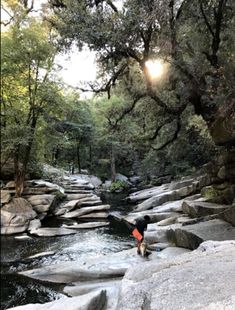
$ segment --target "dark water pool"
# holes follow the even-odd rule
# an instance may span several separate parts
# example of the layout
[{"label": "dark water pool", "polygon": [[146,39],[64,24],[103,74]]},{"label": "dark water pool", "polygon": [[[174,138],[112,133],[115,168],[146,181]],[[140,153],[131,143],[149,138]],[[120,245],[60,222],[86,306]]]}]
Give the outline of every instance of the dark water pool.
[{"label": "dark water pool", "polygon": [[[130,235],[130,231],[124,224],[118,223],[111,219],[109,227],[90,230],[79,231],[74,235],[58,237],[31,237],[31,239],[23,240],[15,239],[15,236],[1,236],[1,310],[29,303],[44,303],[62,297],[62,286],[60,285],[34,280],[18,275],[17,272],[43,266],[57,264],[68,261],[78,261],[84,258],[93,258],[101,254],[106,254],[112,252],[117,252],[134,246],[134,242]],[[111,205],[111,211],[124,213],[129,211],[130,207],[122,200],[127,194],[102,194],[102,201]],[[25,259],[30,256],[38,253],[52,251],[56,254],[27,261]],[[64,222],[60,220],[56,220],[51,218],[44,222],[43,225],[48,227],[59,226]]]}]

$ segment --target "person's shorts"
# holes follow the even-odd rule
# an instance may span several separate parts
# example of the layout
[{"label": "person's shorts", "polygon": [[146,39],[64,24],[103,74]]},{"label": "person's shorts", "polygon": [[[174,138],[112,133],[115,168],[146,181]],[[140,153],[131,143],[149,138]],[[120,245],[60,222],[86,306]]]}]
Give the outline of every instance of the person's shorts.
[{"label": "person's shorts", "polygon": [[132,235],[140,242],[142,241],[143,237],[136,228],[132,231]]}]

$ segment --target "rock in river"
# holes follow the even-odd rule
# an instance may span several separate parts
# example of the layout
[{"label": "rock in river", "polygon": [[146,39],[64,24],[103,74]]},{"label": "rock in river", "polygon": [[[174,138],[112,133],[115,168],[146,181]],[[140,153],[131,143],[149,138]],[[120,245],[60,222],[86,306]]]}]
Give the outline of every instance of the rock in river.
[{"label": "rock in river", "polygon": [[83,295],[81,295],[77,297],[69,298],[65,297],[55,301],[50,302],[43,304],[30,304],[17,307],[10,308],[7,310],[62,310],[66,309],[71,310],[102,310],[106,302],[106,294],[104,290],[99,290]]}]

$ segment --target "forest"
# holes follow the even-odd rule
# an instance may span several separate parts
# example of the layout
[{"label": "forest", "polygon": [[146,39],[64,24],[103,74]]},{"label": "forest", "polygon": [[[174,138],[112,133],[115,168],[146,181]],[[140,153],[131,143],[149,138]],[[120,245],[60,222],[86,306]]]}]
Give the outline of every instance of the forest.
[{"label": "forest", "polygon": [[[194,173],[204,165],[223,152],[228,153],[233,149],[235,140],[234,59],[234,31],[235,27],[234,12],[235,1],[229,0],[169,0],[165,1],[137,0],[114,1],[110,0],[55,0],[41,1],[40,9],[35,10],[35,3],[40,1],[14,0],[2,1],[1,9],[8,18],[2,22],[1,81],[1,158],[2,174],[7,173],[14,177],[16,184],[16,197],[22,194],[25,178],[42,177],[42,167],[45,163],[74,172],[80,172],[83,168],[104,180],[110,179],[115,182],[117,172],[128,176],[140,174],[144,182],[158,185],[164,180],[169,181],[177,177]],[[97,79],[94,83],[78,84],[77,88],[66,84],[58,75],[60,68],[55,63],[56,54],[68,52],[73,45],[82,50],[86,48],[95,52],[98,69]],[[82,99],[81,94],[88,91],[94,94],[91,99]],[[157,64],[161,72],[155,76],[150,70]]]}]

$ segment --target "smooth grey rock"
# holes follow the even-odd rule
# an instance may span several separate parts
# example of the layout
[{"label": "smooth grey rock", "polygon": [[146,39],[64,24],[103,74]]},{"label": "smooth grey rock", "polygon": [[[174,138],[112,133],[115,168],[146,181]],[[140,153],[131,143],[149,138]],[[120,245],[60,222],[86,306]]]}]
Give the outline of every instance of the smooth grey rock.
[{"label": "smooth grey rock", "polygon": [[44,180],[31,180],[26,182],[26,185],[40,188],[44,188],[46,187],[50,189],[53,189],[54,191],[58,191],[62,193],[63,195],[64,193],[64,188],[60,186],[57,184],[52,183]]},{"label": "smooth grey rock", "polygon": [[179,216],[173,216],[171,217],[170,217],[166,219],[162,220],[157,223],[159,227],[160,226],[165,226],[170,225],[176,223],[176,221],[178,217]]},{"label": "smooth grey rock", "polygon": [[53,227],[49,228],[50,227],[45,227],[41,228],[33,229],[30,231],[31,234],[44,237],[59,236],[74,234],[76,233],[76,231],[71,229],[61,228],[62,227],[57,228]]},{"label": "smooth grey rock", "polygon": [[131,224],[134,225],[136,220],[139,218],[144,216],[145,215],[149,215],[151,219],[151,222],[155,223],[172,217],[172,216],[176,216],[180,215],[174,212],[166,212],[162,213],[156,212],[149,210],[151,211],[133,212],[130,213],[126,216],[122,217],[122,220]]},{"label": "smooth grey rock", "polygon": [[115,310],[118,298],[119,289],[121,281],[121,277],[116,279],[108,280],[109,281],[100,279],[98,281],[86,282],[84,282],[86,281],[73,283],[73,286],[66,286],[63,291],[68,295],[71,296],[77,296],[82,294],[86,294],[92,291],[99,289],[105,290],[106,292],[106,299],[107,297],[106,305],[105,309],[111,310]]},{"label": "smooth grey rock", "polygon": [[[19,273],[29,277],[43,281],[47,281],[59,283],[67,283],[92,280],[113,278],[122,277],[125,273],[127,269],[135,264],[139,265],[146,261],[146,258],[137,255],[137,248],[132,249],[100,256],[92,259],[86,259],[82,260],[63,263],[51,266],[45,266],[41,268],[24,271]],[[159,259],[158,257],[150,255],[147,260],[152,260]]]},{"label": "smooth grey rock", "polygon": [[48,205],[50,206],[53,202],[55,198],[55,195],[49,194],[45,194],[47,195],[35,195],[31,196],[28,198],[27,199],[30,203],[33,206],[44,205]]},{"label": "smooth grey rock", "polygon": [[15,189],[15,181],[10,181],[5,185],[4,189]]},{"label": "smooth grey rock", "polygon": [[10,203],[4,205],[1,209],[1,211],[5,211],[15,216],[20,215],[20,216],[24,216],[27,219],[32,219],[37,216],[36,212],[33,210],[31,205],[28,201],[23,198],[13,198]]},{"label": "smooth grey rock", "polygon": [[204,222],[200,222],[196,224],[191,225],[183,226],[179,228],[173,228],[168,232],[168,236],[169,240],[173,242],[178,246],[187,248],[191,249],[195,249],[204,241],[210,240],[217,241],[231,240],[235,240],[235,228],[226,222],[218,219],[208,221]]},{"label": "smooth grey rock", "polygon": [[37,215],[37,214],[32,208],[32,207],[28,201],[23,198],[13,198],[9,203],[4,205],[1,209],[0,211],[1,217],[1,234],[13,234],[23,232],[27,230],[29,223],[30,220],[34,219]]},{"label": "smooth grey rock", "polygon": [[47,213],[50,209],[51,206],[49,205],[36,205],[38,206],[33,206],[33,209],[38,213]]},{"label": "smooth grey rock", "polygon": [[233,206],[225,211],[221,214],[219,216],[220,218],[233,225],[234,227],[235,225],[235,205],[233,205]]},{"label": "smooth grey rock", "polygon": [[230,244],[221,242],[221,246],[218,246],[212,250],[198,250],[171,258],[162,259],[157,265],[155,261],[146,262],[140,266],[134,266],[128,269],[122,281],[116,310],[127,310],[146,309],[156,310],[160,309],[165,310],[180,310],[185,309],[199,310],[203,309],[212,310],[222,309],[231,310],[235,308],[235,243]]},{"label": "smooth grey rock", "polygon": [[68,194],[66,198],[66,200],[70,201],[71,200],[77,200],[88,197],[92,197],[93,195],[90,191],[89,193],[77,194]]},{"label": "smooth grey rock", "polygon": [[10,191],[5,190],[1,190],[1,201],[0,199],[1,204],[5,204],[9,202],[10,202],[11,198],[11,196],[9,192]]},{"label": "smooth grey rock", "polygon": [[102,310],[105,305],[106,301],[106,294],[104,290],[97,290],[99,291],[94,291],[90,293],[76,297],[69,298],[67,297],[62,298],[58,300],[42,304],[29,304],[21,306],[10,308],[7,310],[62,310],[66,310],[64,309],[73,310]]},{"label": "smooth grey rock", "polygon": [[191,252],[191,250],[184,248],[169,246],[158,253],[158,257],[163,258],[161,259],[171,258],[176,256],[181,255],[185,253]]},{"label": "smooth grey rock", "polygon": [[111,186],[112,182],[113,181],[107,180],[102,184],[102,188],[106,189],[107,191],[110,186]]},{"label": "smooth grey rock", "polygon": [[147,243],[150,244],[158,242],[162,242],[165,243],[169,241],[169,239],[168,235],[172,228],[173,229],[180,228],[181,226],[181,224],[175,224],[164,226],[158,226],[156,222],[155,224],[149,224],[147,228],[147,230],[144,235],[144,237]]},{"label": "smooth grey rock", "polygon": [[102,227],[109,226],[109,223],[105,222],[87,222],[85,223],[73,225],[67,225],[63,224],[64,229],[65,228],[72,229],[87,229],[98,228]]},{"label": "smooth grey rock", "polygon": [[182,205],[183,212],[191,216],[192,217],[201,217],[213,214],[217,214],[226,210],[232,206],[227,205],[223,205],[207,202],[201,201],[195,200],[197,201],[189,201],[185,200]]},{"label": "smooth grey rock", "polygon": [[141,211],[151,209],[158,206],[170,201],[180,200],[180,199],[193,194],[196,192],[197,188],[197,182],[196,182],[191,185],[174,190],[168,190],[156,195],[156,194],[150,198],[139,204],[135,209],[135,211]]},{"label": "smooth grey rock", "polygon": [[164,192],[168,190],[169,186],[168,184],[163,184],[163,185],[155,187],[149,188],[151,189],[146,189],[135,192],[130,194],[127,198],[127,200],[129,200],[131,202],[143,201],[144,200],[152,197],[158,194],[164,193]]},{"label": "smooth grey rock", "polygon": [[37,229],[41,227],[41,221],[39,219],[35,219],[31,221],[30,221],[28,229],[29,231]]},{"label": "smooth grey rock", "polygon": [[180,199],[182,200],[170,201],[172,202],[167,202],[160,206],[158,206],[152,209],[155,212],[161,213],[164,212],[182,212],[182,204],[184,200],[185,199]]},{"label": "smooth grey rock", "polygon": [[109,214],[106,212],[91,212],[93,213],[86,214],[79,217],[79,219],[107,219]]},{"label": "smooth grey rock", "polygon": [[90,197],[84,197],[79,199],[73,200],[71,200],[62,206],[62,208],[64,208],[70,211],[76,207],[87,205],[96,205],[101,203],[101,201],[98,196],[94,195]]},{"label": "smooth grey rock", "polygon": [[86,207],[80,208],[80,209],[69,212],[61,216],[61,217],[66,218],[74,218],[79,217],[85,214],[88,214],[93,212],[100,211],[108,210],[110,209],[110,205],[98,205],[100,206]]},{"label": "smooth grey rock", "polygon": [[126,176],[119,173],[117,173],[116,176],[116,180],[125,181],[123,182],[129,183],[128,178],[127,176],[126,178]]},{"label": "smooth grey rock", "polygon": [[161,205],[166,202],[180,199],[181,198],[178,194],[176,190],[172,191],[167,191],[163,193],[156,195],[150,198],[139,204],[134,208],[134,212],[136,212],[148,210],[160,205]]},{"label": "smooth grey rock", "polygon": [[[25,223],[27,224],[16,226],[11,225],[9,226],[2,226],[1,229],[1,234],[4,235],[11,235],[19,233],[24,232],[26,231],[28,227],[28,223]],[[2,218],[2,215],[1,216]]]}]

